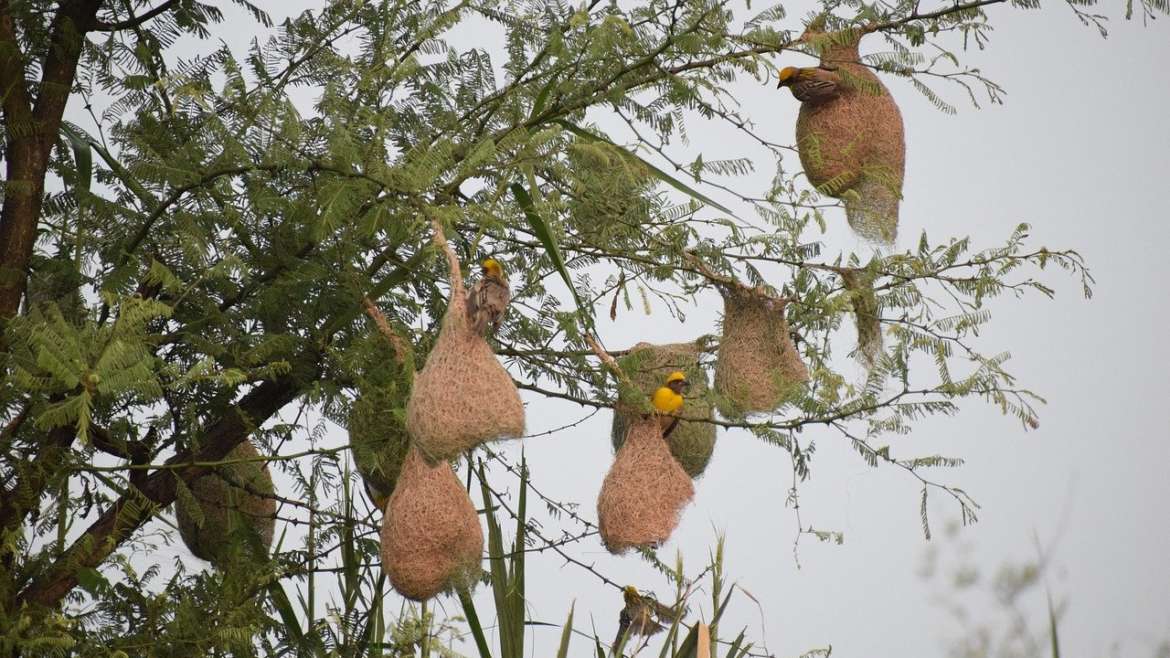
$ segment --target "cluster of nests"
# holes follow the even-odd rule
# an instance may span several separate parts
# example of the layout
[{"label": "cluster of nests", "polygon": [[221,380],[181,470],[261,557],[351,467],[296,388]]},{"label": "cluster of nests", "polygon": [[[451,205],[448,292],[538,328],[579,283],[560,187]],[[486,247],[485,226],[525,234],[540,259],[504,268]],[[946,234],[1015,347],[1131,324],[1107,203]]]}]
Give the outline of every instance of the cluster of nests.
[{"label": "cluster of nests", "polygon": [[[452,461],[484,442],[523,436],[525,413],[515,384],[483,336],[488,325],[497,324],[508,299],[507,283],[496,264],[467,296],[458,260],[436,224],[435,240],[449,260],[452,295],[438,336],[422,370],[415,374],[409,346],[397,343],[376,361],[394,372],[362,379],[348,418],[352,454],[369,496],[383,512],[381,539],[383,567],[396,591],[409,598],[422,601],[454,587],[473,585],[481,575],[483,535],[475,507],[451,466]],[[669,538],[713,454],[717,434],[716,411],[728,420],[774,411],[798,398],[809,375],[794,343],[786,317],[787,299],[731,280],[720,281],[725,315],[710,384],[701,360],[708,350],[702,342],[659,345],[639,343],[611,365],[622,381],[612,423],[615,459],[598,496],[599,531],[606,548],[614,553],[661,544]],[[874,74],[856,62],[859,37],[835,35],[821,42],[822,66],[816,69],[784,69],[780,79],[802,102],[798,130],[802,159],[812,181],[845,200],[850,223],[866,237],[892,241],[895,232],[904,156],[900,115]],[[276,513],[271,475],[253,446],[245,441],[228,456],[233,465],[215,470],[181,491],[176,509],[182,538],[195,555],[221,565],[268,552]],[[871,277],[862,270],[839,269],[857,320],[861,356],[871,364],[881,339]],[[246,541],[227,541],[239,531],[247,534]],[[393,338],[393,331],[384,325],[381,336]],[[659,403],[682,392],[676,403]],[[805,39],[815,43],[819,35],[809,32]]]}]

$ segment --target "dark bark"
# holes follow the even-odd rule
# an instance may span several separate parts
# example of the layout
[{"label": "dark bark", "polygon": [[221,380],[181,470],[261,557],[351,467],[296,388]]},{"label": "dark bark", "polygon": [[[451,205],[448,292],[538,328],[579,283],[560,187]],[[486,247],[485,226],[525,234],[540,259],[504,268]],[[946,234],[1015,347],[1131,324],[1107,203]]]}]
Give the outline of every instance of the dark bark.
[{"label": "dark bark", "polygon": [[27,269],[33,252],[50,154],[57,137],[63,113],[70,94],[86,33],[93,28],[102,0],[68,0],[60,4],[51,26],[50,46],[45,60],[35,102],[30,99],[25,84],[26,63],[23,58],[8,0],[0,0],[0,91],[8,139],[6,152],[7,166],[5,199],[0,214],[0,322],[17,314],[27,281]]},{"label": "dark bark", "polygon": [[[139,487],[117,501],[98,518],[54,563],[42,576],[34,580],[18,597],[21,602],[44,606],[56,606],[77,584],[78,569],[97,567],[139,528],[151,519],[157,511],[173,502],[176,497],[176,476],[188,482],[208,472],[209,467],[191,466],[158,469],[142,480]],[[166,464],[173,466],[189,463],[221,460],[265,421],[294,399],[300,393],[302,382],[290,377],[262,383],[247,394],[221,418],[209,427],[202,438],[200,449],[194,453],[185,450],[168,460]]]}]

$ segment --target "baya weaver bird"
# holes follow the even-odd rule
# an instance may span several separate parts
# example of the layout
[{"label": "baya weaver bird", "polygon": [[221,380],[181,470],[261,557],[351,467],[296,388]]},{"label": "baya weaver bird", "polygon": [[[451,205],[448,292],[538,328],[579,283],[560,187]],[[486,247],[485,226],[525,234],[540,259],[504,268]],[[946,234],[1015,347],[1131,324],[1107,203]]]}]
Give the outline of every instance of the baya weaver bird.
[{"label": "baya weaver bird", "polygon": [[800,68],[788,66],[782,69],[779,74],[779,81],[777,88],[788,87],[796,99],[802,102],[822,102],[836,97],[840,89],[840,77],[828,69],[817,67]]},{"label": "baya weaver bird", "polygon": [[689,390],[690,385],[683,371],[674,371],[668,375],[663,385],[656,389],[651,399],[653,405],[661,417],[664,438],[669,436],[678,424],[679,418],[675,414],[680,411],[684,403],[684,393]]},{"label": "baya weaver bird", "polygon": [[493,331],[498,330],[503,315],[510,301],[510,289],[501,264],[495,258],[487,258],[481,262],[481,277],[470,289],[467,299],[467,312],[475,332],[482,336],[486,335],[489,326]]},{"label": "baya weaver bird", "polygon": [[661,631],[668,624],[672,624],[683,616],[679,609],[661,604],[651,595],[643,595],[633,586],[626,586],[623,590],[624,606],[619,615],[619,624],[617,636],[613,646],[619,646],[631,636],[650,636]]}]

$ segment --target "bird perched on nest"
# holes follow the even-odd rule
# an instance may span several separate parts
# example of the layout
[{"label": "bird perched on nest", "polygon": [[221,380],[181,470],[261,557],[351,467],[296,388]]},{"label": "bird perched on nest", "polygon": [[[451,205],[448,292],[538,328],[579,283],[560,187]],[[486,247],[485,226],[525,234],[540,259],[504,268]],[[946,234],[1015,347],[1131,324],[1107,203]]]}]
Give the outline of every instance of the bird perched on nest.
[{"label": "bird perched on nest", "polygon": [[618,633],[613,646],[619,646],[630,636],[650,636],[661,631],[664,627],[681,619],[686,611],[659,603],[652,595],[643,595],[633,586],[626,586],[623,590],[624,606],[619,615]]},{"label": "bird perched on nest", "polygon": [[663,385],[656,389],[652,397],[652,403],[658,413],[662,414],[661,419],[664,438],[669,437],[679,421],[678,417],[674,416],[682,407],[684,403],[684,394],[689,390],[690,386],[683,371],[674,371],[668,375]]},{"label": "bird perched on nest", "polygon": [[504,275],[502,265],[495,258],[487,258],[481,262],[481,277],[470,289],[467,299],[467,312],[474,331],[481,336],[485,336],[490,326],[493,332],[498,329],[504,313],[510,301],[510,290],[508,281]]},{"label": "bird perched on nest", "polygon": [[788,66],[780,70],[778,88],[788,87],[796,99],[802,102],[817,103],[835,98],[840,91],[841,79],[839,75],[831,70],[821,67],[813,67],[801,68]]}]

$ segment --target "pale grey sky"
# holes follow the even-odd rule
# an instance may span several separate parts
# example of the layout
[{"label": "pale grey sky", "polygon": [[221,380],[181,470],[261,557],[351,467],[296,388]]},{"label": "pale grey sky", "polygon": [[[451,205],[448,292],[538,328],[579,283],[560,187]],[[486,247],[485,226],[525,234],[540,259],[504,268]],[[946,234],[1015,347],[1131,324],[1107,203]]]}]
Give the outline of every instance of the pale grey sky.
[{"label": "pale grey sky", "polygon": [[[1100,8],[1115,16],[1108,41],[1081,25],[1061,1],[1028,13],[999,5],[988,10],[995,28],[990,49],[961,56],[1007,89],[1006,105],[974,110],[957,90],[945,91],[959,115],[943,115],[906,83],[884,78],[900,104],[907,130],[907,168],[900,231],[903,247],[926,229],[933,240],[969,235],[977,248],[999,245],[1020,221],[1033,224],[1034,245],[1081,250],[1097,280],[1094,300],[1081,299],[1077,281],[1054,270],[1043,275],[1058,291],[1056,301],[1004,299],[993,306],[996,317],[978,343],[986,352],[1012,351],[1008,367],[1026,385],[1049,399],[1034,433],[975,401],[959,417],[922,421],[910,437],[890,439],[893,456],[940,453],[968,460],[964,468],[935,475],[970,492],[982,506],[980,522],[961,531],[987,573],[1005,560],[1031,558],[1033,532],[1054,546],[1052,590],[1070,603],[1061,629],[1067,656],[1107,656],[1116,641],[1123,656],[1151,656],[1156,641],[1170,636],[1170,522],[1163,502],[1170,499],[1170,422],[1162,405],[1170,401],[1169,294],[1170,266],[1162,255],[1170,241],[1166,195],[1170,174],[1170,32],[1162,19],[1148,26],[1120,20],[1121,2]],[[681,550],[692,572],[703,563],[718,531],[726,533],[728,576],[748,588],[765,610],[767,648],[781,657],[832,644],[834,656],[939,656],[958,629],[932,597],[937,588],[916,577],[926,545],[919,525],[917,482],[894,468],[869,469],[840,438],[812,427],[801,438],[818,440],[813,476],[801,489],[803,522],[846,533],[842,547],[802,539],[799,570],[791,554],[796,521],[783,502],[792,479],[787,455],[741,431],[721,431],[716,453],[673,540],[660,553],[666,560]],[[603,412],[569,431],[524,442],[536,486],[557,499],[579,502],[583,513],[594,519],[596,494],[610,462],[609,413]],[[578,628],[612,638],[620,605],[617,592],[549,553],[528,560],[531,617],[560,624],[575,598]],[[624,347],[639,341],[673,342],[716,331],[719,296],[711,290],[682,326],[659,308],[648,318],[636,310],[599,326],[606,345]],[[746,139],[722,125],[691,122],[687,161],[701,151],[706,160],[750,155],[758,159],[755,177],[736,182],[741,189],[765,190],[773,167]],[[797,105],[788,93],[745,79],[734,90],[763,132],[776,141],[790,143]],[[572,550],[613,578],[667,594],[666,582],[637,558],[611,556],[593,539]],[[529,397],[529,432],[543,432],[588,412],[570,404]],[[751,638],[761,639],[759,611],[739,597],[722,628],[725,636],[748,624]],[[841,212],[823,239],[829,250],[869,250],[847,231]],[[256,35],[250,22],[242,30],[230,21],[214,34],[240,49]],[[936,531],[958,514],[955,506],[935,495],[929,507]],[[551,655],[558,630],[532,630],[532,656]],[[475,28],[463,28],[457,49],[478,45]],[[290,13],[319,2],[288,2],[281,8]],[[491,610],[487,589],[480,591],[481,611]],[[521,445],[514,441],[502,450],[518,458]],[[777,64],[809,62],[788,53]],[[788,5],[795,18],[812,6]],[[741,18],[760,10],[737,6]],[[572,655],[587,655],[580,639]]]}]

